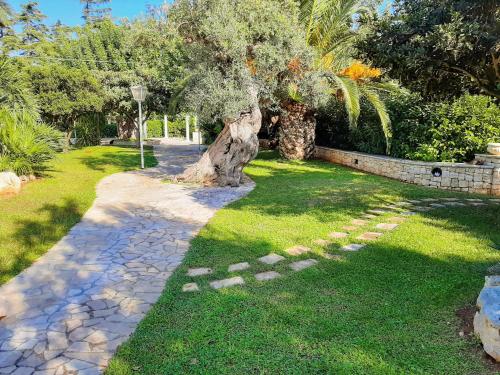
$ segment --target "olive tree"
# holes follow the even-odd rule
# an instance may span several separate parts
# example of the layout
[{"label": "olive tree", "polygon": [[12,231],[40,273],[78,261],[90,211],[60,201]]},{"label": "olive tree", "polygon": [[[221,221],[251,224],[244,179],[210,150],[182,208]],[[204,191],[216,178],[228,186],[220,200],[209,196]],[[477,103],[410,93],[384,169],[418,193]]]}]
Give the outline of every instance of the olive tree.
[{"label": "olive tree", "polygon": [[[187,84],[183,87],[183,95],[188,108],[197,112],[201,121],[208,122],[223,121],[224,128],[199,161],[176,178],[180,180],[209,184],[238,186],[242,181],[242,168],[258,154],[258,134],[262,119],[261,108],[278,107],[288,95],[290,86],[299,91],[306,86],[301,83],[310,81],[313,74],[309,68],[313,58],[305,42],[305,38],[299,22],[296,2],[291,0],[180,0],[172,8],[170,16],[186,44],[191,74],[186,80]],[[299,93],[306,100],[309,95],[308,90]]]}]

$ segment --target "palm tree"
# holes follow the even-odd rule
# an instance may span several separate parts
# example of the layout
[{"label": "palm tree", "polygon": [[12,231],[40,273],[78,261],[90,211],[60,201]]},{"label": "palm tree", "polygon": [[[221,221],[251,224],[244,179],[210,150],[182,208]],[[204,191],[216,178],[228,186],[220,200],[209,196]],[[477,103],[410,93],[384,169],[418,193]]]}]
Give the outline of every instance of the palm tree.
[{"label": "palm tree", "polygon": [[319,57],[316,63],[316,68],[326,73],[331,85],[331,92],[344,102],[351,127],[356,127],[360,112],[360,101],[363,96],[374,108],[377,112],[385,135],[387,147],[386,153],[390,152],[391,139],[392,135],[390,119],[380,93],[394,91],[398,86],[391,82],[386,83],[374,81],[382,73],[377,69],[373,69],[356,61],[353,57],[355,53],[355,43],[368,29],[355,24],[355,18],[369,13],[373,10],[368,6],[366,0],[301,0],[300,8],[301,14],[301,20],[305,27],[307,43],[316,49]]}]

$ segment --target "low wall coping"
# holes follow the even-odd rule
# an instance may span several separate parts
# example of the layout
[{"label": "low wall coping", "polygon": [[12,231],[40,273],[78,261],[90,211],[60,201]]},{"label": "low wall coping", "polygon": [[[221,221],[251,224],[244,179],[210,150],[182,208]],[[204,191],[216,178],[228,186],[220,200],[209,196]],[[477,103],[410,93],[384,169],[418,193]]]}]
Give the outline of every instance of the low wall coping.
[{"label": "low wall coping", "polygon": [[[377,155],[359,152],[357,151],[349,151],[321,146],[316,146],[317,149],[322,149],[326,151],[334,151],[356,156],[366,157],[380,160],[397,162],[403,164],[407,164],[420,166],[437,167],[435,166],[442,167],[464,168],[487,169],[495,169],[495,166],[485,165],[477,165],[464,163],[442,162],[435,162],[417,161],[405,159],[396,158],[382,155]],[[486,156],[494,156],[492,155],[483,155]]]}]

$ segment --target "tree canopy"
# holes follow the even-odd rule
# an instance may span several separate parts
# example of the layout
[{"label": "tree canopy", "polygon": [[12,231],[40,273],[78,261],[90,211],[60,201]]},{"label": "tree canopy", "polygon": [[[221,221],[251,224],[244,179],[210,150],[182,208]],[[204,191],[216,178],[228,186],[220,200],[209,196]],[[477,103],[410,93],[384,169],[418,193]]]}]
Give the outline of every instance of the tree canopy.
[{"label": "tree canopy", "polygon": [[436,100],[459,96],[465,91],[485,94],[500,98],[500,8],[498,1],[486,0],[395,0],[394,11],[368,21],[373,22],[373,32],[363,42],[359,43],[360,56],[370,60],[377,66],[384,68],[390,76],[401,81],[405,86],[424,95],[427,99]]}]

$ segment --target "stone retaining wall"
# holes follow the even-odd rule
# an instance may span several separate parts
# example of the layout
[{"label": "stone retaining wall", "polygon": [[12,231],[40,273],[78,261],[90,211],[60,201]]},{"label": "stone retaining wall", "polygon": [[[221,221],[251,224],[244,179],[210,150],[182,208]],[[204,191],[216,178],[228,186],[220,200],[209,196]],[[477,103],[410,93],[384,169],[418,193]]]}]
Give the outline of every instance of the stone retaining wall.
[{"label": "stone retaining wall", "polygon": [[481,161],[484,165],[476,165],[460,163],[426,162],[401,159],[322,147],[317,146],[315,152],[316,158],[343,165],[375,174],[414,184],[449,190],[495,195],[500,196],[500,156],[486,155],[476,155],[476,160]]}]

